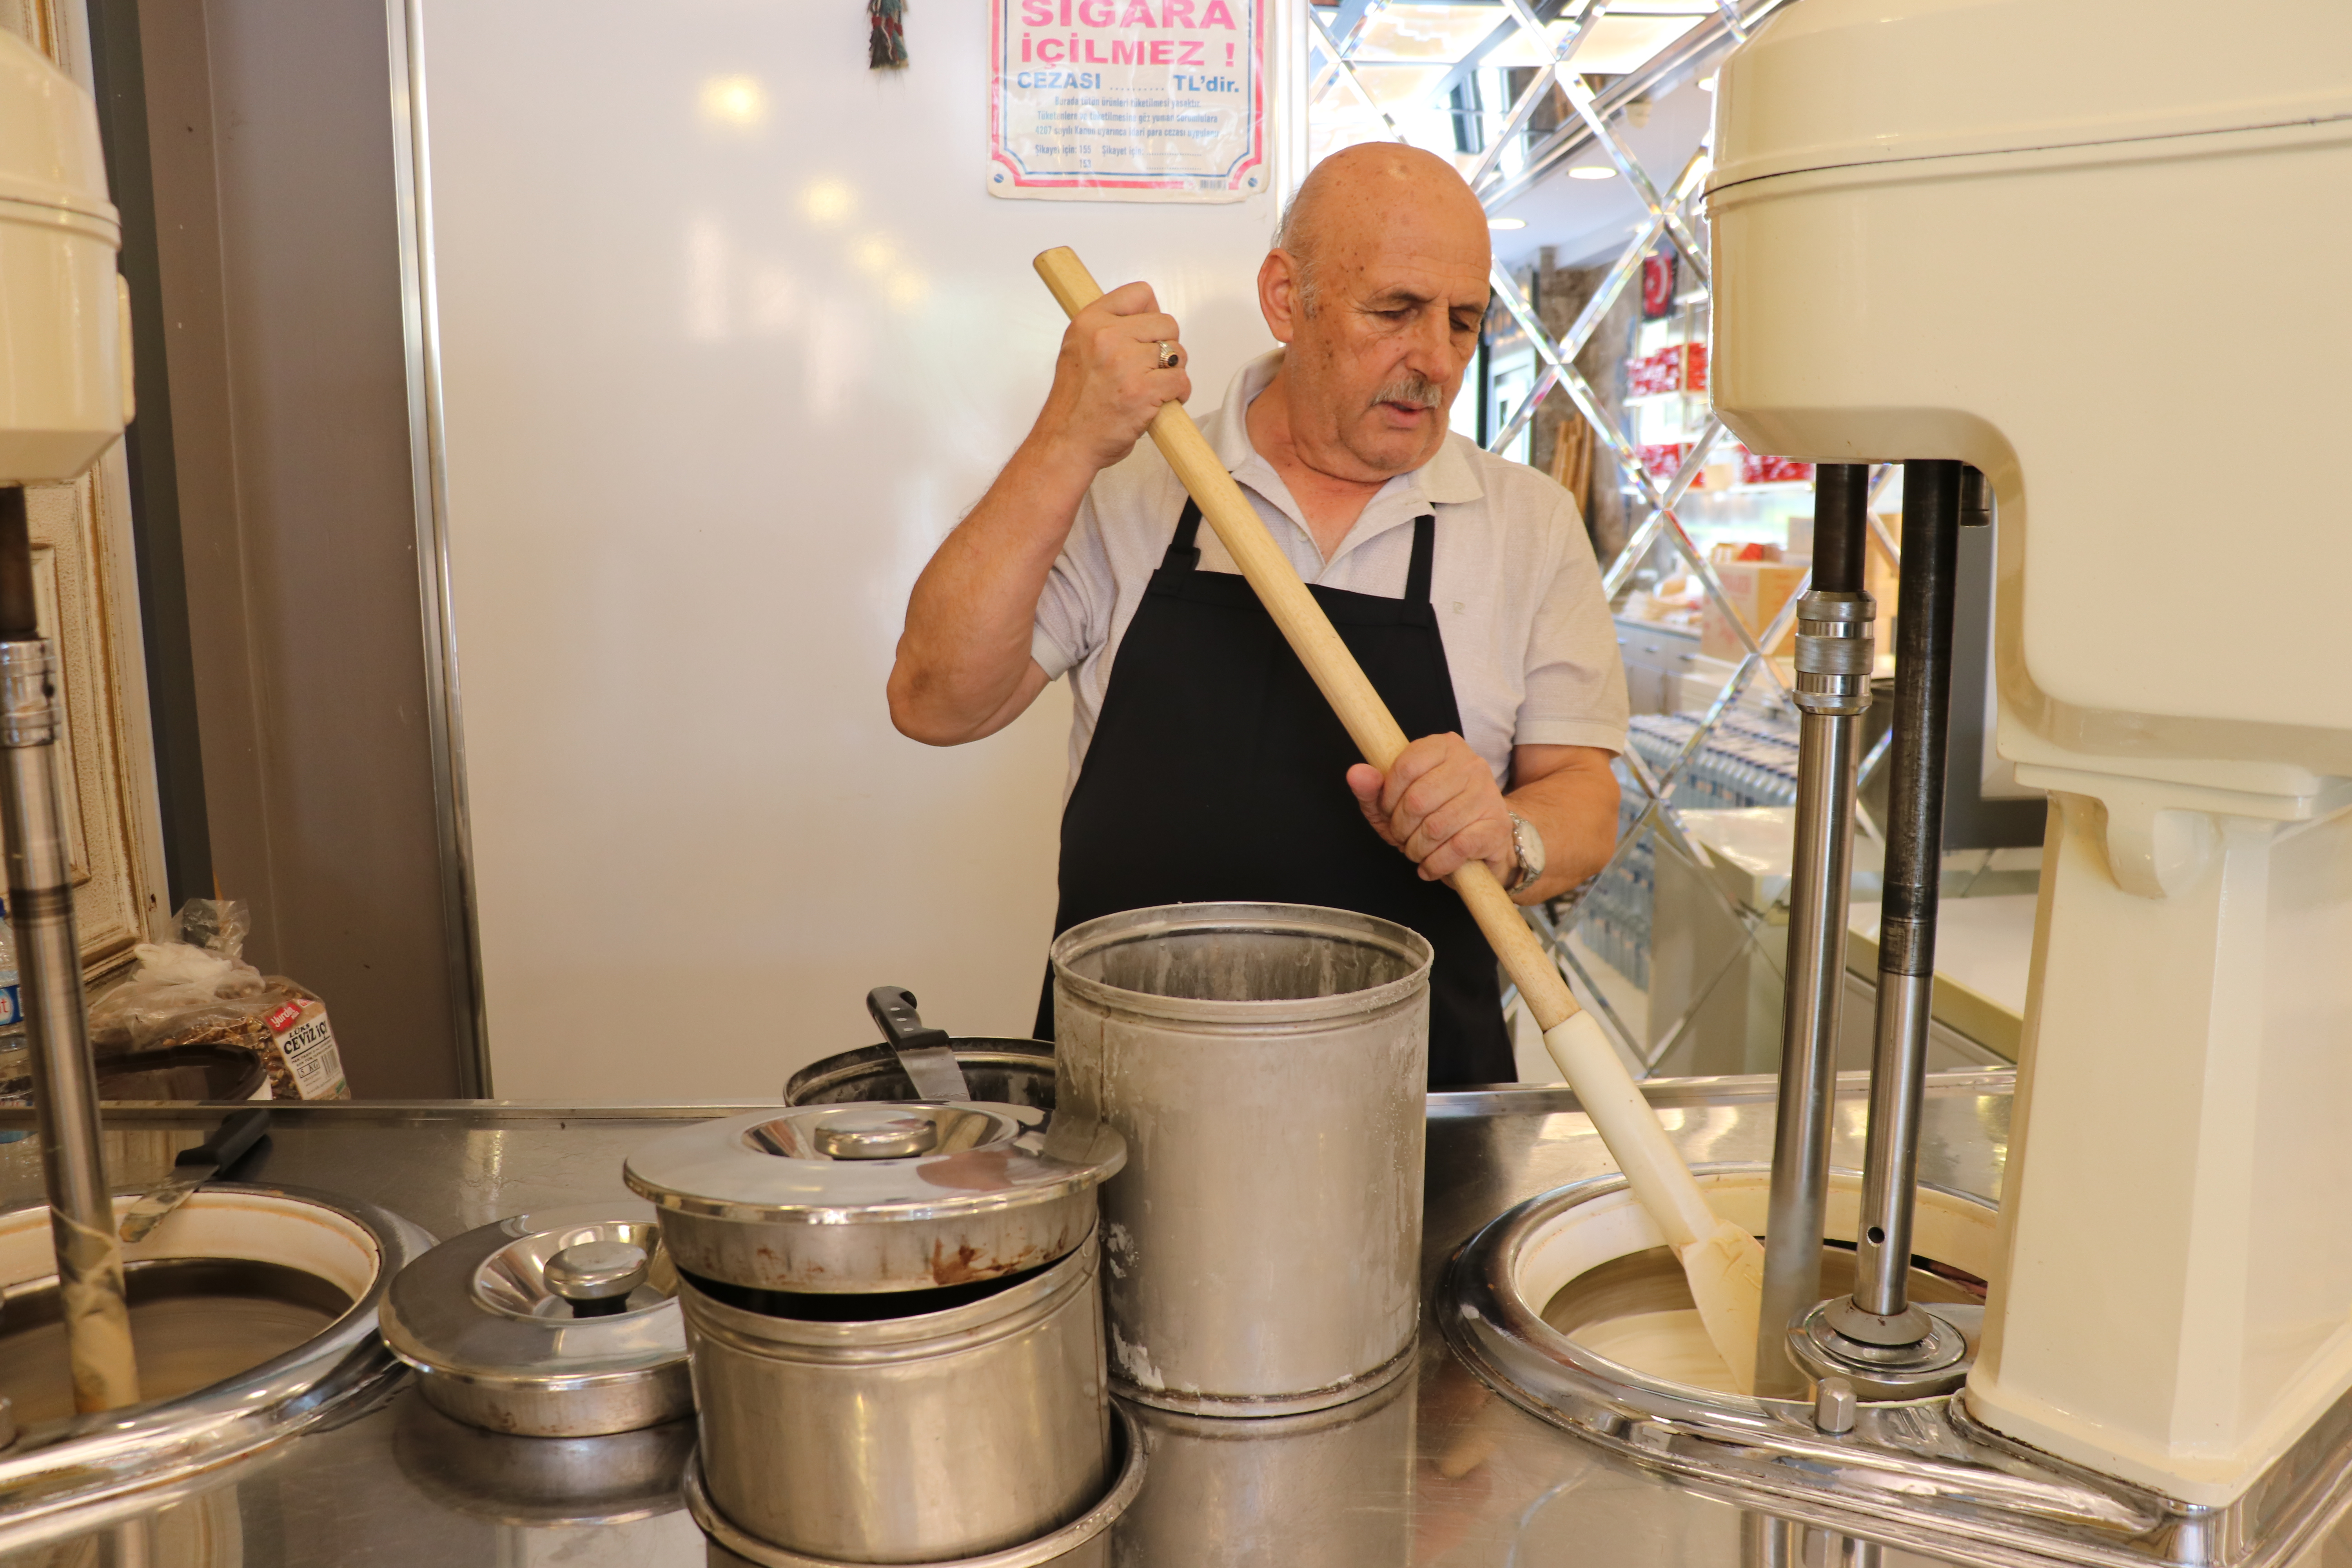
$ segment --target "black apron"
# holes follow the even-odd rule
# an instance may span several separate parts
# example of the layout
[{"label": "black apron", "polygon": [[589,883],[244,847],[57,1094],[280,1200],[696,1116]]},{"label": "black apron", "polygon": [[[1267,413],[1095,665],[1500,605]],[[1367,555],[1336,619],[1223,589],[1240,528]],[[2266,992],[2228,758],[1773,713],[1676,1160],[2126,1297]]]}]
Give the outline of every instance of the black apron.
[{"label": "black apron", "polygon": [[[1197,571],[1199,508],[1188,500],[1162,562],[1119,646],[1096,729],[1062,823],[1056,933],[1112,911],[1188,901],[1275,901],[1341,908],[1387,919],[1421,932],[1436,952],[1431,987],[1429,1081],[1432,1089],[1515,1080],[1493,952],[1461,900],[1444,883],[1421,880],[1415,867],[1367,825],[1343,775],[1361,755],[1243,576]],[[1435,519],[1416,520],[1407,585],[1399,600],[1309,584],[1312,593],[1408,737],[1461,731],[1459,710],[1430,593]],[[1054,1037],[1050,969],[1035,1029],[1040,1039]]]}]

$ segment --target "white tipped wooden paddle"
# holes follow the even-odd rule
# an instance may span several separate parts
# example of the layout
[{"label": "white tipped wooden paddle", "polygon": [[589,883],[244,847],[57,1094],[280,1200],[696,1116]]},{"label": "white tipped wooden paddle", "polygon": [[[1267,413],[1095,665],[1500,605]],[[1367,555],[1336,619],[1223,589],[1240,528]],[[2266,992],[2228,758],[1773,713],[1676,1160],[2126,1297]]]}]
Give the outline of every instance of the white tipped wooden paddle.
[{"label": "white tipped wooden paddle", "polygon": [[[1585,1014],[1518,910],[1483,862],[1473,860],[1447,879],[1475,917],[1543,1032],[1545,1042],[1638,1198],[1681,1261],[1707,1332],[1742,1392],[1752,1392],[1763,1268],[1763,1250],[1752,1236],[1715,1214],[1595,1019]],[[1408,741],[1297,573],[1181,404],[1160,406],[1150,428],[1153,439],[1370,763],[1386,773]],[[1057,247],[1036,257],[1034,266],[1067,314],[1075,316],[1104,292],[1071,249]]]}]

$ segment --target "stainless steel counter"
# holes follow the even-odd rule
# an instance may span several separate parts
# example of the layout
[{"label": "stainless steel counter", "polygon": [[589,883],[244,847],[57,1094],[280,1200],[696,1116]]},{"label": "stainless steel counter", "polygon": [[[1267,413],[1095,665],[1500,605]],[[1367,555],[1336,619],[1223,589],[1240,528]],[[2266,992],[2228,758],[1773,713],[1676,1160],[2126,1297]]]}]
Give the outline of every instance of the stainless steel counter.
[{"label": "stainless steel counter", "polygon": [[[1741,1564],[1741,1512],[1613,1460],[1491,1395],[1443,1346],[1425,1316],[1417,1373],[1391,1396],[1281,1423],[1223,1422],[1143,1414],[1153,1448],[1142,1494],[1114,1532],[1108,1561],[1123,1568],[1251,1563],[1275,1568],[1528,1568],[1554,1564]],[[447,1422],[404,1385],[373,1410],[228,1468],[205,1489],[148,1508],[131,1530],[110,1522],[76,1539],[0,1557],[12,1564],[150,1563],[178,1568],[296,1568],[373,1564],[451,1568],[671,1568],[740,1561],[708,1543],[679,1506],[674,1481],[689,1434],[681,1427],[571,1444],[492,1436]],[[532,1207],[627,1197],[619,1177],[624,1153],[663,1126],[740,1107],[599,1109],[379,1103],[282,1108],[254,1180],[330,1189],[389,1206],[444,1237]],[[1599,1140],[1565,1090],[1530,1089],[1431,1099],[1424,1288],[1456,1245],[1516,1201],[1612,1167]],[[2008,1074],[1946,1074],[1932,1081],[1921,1157],[1923,1180],[1996,1195],[2009,1134]],[[1693,1162],[1769,1160],[1772,1091],[1767,1079],[1712,1079],[1650,1086],[1674,1136]],[[109,1115],[109,1165],[120,1187],[143,1185],[210,1121],[182,1110],[117,1109]],[[0,1145],[0,1207],[39,1202],[38,1161],[30,1140]],[[1860,1079],[1842,1083],[1833,1161],[1861,1163]],[[2305,1568],[2352,1568],[2352,1531],[2341,1531]]]}]

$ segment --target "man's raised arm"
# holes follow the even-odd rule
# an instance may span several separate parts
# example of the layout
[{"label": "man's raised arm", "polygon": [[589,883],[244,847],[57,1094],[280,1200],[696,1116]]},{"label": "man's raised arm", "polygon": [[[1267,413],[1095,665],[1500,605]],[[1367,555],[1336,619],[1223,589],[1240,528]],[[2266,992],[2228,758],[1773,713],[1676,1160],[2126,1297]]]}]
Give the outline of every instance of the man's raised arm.
[{"label": "man's raised arm", "polygon": [[1161,369],[1160,344],[1179,342],[1176,320],[1160,310],[1150,287],[1138,281],[1113,290],[1073,318],[1061,344],[1052,388],[1033,429],[986,493],[940,547],[915,584],[887,690],[891,718],[901,733],[932,745],[956,745],[993,733],[1024,710],[1049,679],[1029,652],[1040,595],[1096,474],[1127,457],[1163,402],[1189,398],[1191,385],[1183,366]]}]

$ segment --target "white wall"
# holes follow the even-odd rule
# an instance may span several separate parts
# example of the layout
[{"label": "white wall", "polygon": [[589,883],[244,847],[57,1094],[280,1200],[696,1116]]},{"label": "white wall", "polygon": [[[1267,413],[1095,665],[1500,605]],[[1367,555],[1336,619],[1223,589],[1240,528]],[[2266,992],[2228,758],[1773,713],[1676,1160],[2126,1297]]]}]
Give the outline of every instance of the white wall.
[{"label": "white wall", "polygon": [[[1275,216],[1269,196],[1220,207],[1003,201],[984,194],[987,13],[980,0],[909,7],[909,70],[868,72],[862,5],[764,0],[422,0],[457,635],[494,1088],[502,1097],[591,1099],[770,1095],[794,1067],[874,1038],[861,999],[877,983],[914,988],[929,1019],[961,1034],[1027,1034],[1044,963],[1068,711],[1059,688],[992,741],[942,752],[901,739],[888,725],[883,687],[913,575],[1024,433],[1046,384],[1062,320],[1027,263],[1050,244],[1073,243],[1107,284],[1143,275],[1185,323],[1203,411],[1243,360],[1268,346],[1251,288]],[[730,78],[752,82],[762,112],[748,126],[712,116],[705,94]]]}]

